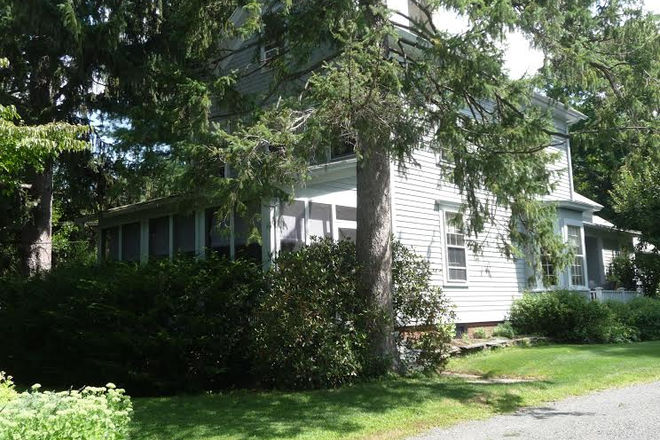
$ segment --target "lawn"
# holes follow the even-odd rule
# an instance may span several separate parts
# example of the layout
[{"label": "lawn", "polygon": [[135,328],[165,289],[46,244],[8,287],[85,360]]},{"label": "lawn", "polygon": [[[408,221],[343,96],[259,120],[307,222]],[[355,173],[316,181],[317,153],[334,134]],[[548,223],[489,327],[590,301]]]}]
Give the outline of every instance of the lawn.
[{"label": "lawn", "polygon": [[512,384],[472,384],[458,378],[440,377],[409,379],[395,379],[357,385],[336,390],[295,393],[272,392],[268,393],[240,392],[221,394],[167,398],[135,399],[135,439],[208,440],[283,439],[394,439],[404,437],[434,426],[447,426],[461,421],[485,418],[522,407],[601,389],[660,379],[660,341],[623,345],[551,345],[527,348],[511,348],[452,360],[448,370],[464,373],[478,373],[488,377],[535,378],[535,382]]}]

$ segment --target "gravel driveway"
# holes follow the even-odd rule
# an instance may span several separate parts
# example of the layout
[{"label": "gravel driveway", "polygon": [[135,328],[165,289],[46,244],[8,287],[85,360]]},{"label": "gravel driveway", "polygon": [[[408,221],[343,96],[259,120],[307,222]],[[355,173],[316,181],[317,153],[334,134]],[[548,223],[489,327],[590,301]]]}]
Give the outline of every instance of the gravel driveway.
[{"label": "gravel driveway", "polygon": [[557,440],[578,439],[582,440],[621,439],[660,439],[660,382],[601,392],[585,396],[566,399],[541,407],[525,409],[511,415],[498,416],[487,420],[464,423],[448,429],[436,429],[414,438],[414,440],[453,440],[540,439]]}]

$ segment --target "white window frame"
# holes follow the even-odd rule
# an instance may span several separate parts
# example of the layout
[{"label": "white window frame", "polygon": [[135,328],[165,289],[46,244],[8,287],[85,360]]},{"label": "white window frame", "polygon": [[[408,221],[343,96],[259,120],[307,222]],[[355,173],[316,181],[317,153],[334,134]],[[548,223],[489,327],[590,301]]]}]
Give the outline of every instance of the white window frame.
[{"label": "white window frame", "polygon": [[572,227],[578,228],[580,232],[581,254],[576,254],[576,258],[581,258],[582,260],[583,278],[584,284],[574,284],[573,282],[572,263],[567,269],[567,285],[571,288],[588,289],[588,277],[586,257],[586,247],[583,223],[575,220],[565,219],[563,223],[563,235],[565,243],[569,244],[569,233],[568,235],[569,226]]},{"label": "white window frame", "polygon": [[[458,215],[459,213],[457,208],[441,208],[439,211],[441,218],[440,222],[441,226],[444,259],[444,269],[445,273],[443,277],[443,285],[450,287],[464,287],[469,285],[470,277],[469,259],[468,256],[469,254],[466,242],[463,247],[459,246],[449,245],[447,238],[449,227],[447,220],[447,214],[454,214]],[[465,262],[466,280],[450,280],[449,264],[449,260],[448,256],[449,252],[449,247],[456,248],[463,248],[465,252]],[[464,243],[467,241],[466,235],[463,234]],[[453,269],[457,269],[456,267],[452,267]]]}]

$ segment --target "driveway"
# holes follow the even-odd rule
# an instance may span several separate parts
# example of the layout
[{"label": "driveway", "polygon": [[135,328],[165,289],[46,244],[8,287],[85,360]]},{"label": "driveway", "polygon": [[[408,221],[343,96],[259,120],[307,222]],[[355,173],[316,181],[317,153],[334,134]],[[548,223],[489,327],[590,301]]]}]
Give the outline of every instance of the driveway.
[{"label": "driveway", "polygon": [[414,440],[488,440],[511,439],[557,440],[578,439],[582,440],[621,439],[660,439],[660,382],[601,392],[585,396],[566,399],[541,407],[525,409],[511,415],[498,416],[487,420],[464,423],[448,429],[436,429],[414,438]]}]

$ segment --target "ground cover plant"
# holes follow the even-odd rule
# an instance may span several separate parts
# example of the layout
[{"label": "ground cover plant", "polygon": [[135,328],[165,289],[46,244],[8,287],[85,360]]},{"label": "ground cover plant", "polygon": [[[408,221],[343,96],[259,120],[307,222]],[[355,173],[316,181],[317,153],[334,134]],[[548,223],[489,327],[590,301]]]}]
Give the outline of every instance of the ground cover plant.
[{"label": "ground cover plant", "polygon": [[523,348],[510,348],[453,359],[448,366],[449,371],[496,376],[534,378],[535,382],[496,385],[467,383],[461,379],[443,376],[403,378],[361,383],[339,389],[301,392],[254,392],[240,391],[223,394],[136,399],[133,435],[136,440],[174,439],[217,440],[240,440],[248,438],[314,440],[403,438],[434,426],[447,426],[462,421],[486,418],[496,414],[513,411],[522,406],[537,405],[547,401],[604,389],[660,379],[660,341],[628,344],[570,345],[551,345]]},{"label": "ground cover plant", "polygon": [[42,386],[36,383],[30,389],[19,394],[14,391],[12,381],[4,373],[0,373],[0,438],[4,440],[125,440],[129,439],[129,428],[132,412],[132,403],[123,389],[119,389],[110,382],[104,387],[83,387],[82,389],[57,392],[39,390]]}]

